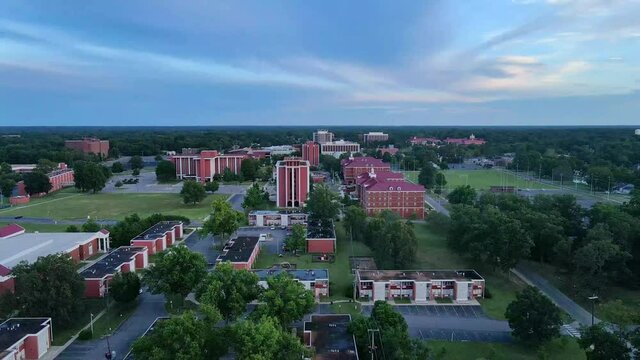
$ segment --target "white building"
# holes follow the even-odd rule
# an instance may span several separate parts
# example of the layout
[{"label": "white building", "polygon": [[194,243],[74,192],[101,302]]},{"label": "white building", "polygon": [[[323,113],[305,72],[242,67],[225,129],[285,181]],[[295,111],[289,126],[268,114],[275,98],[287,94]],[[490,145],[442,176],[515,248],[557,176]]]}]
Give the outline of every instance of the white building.
[{"label": "white building", "polygon": [[351,154],[360,152],[360,144],[355,142],[348,141],[342,140],[335,141],[321,144],[321,155],[328,155],[338,157],[345,153],[351,153]]},{"label": "white building", "polygon": [[278,210],[258,210],[256,211],[251,211],[248,216],[248,222],[250,226],[257,226],[262,227],[267,226],[284,226],[288,227],[295,224],[306,224],[308,216],[306,213],[302,213],[297,211]]}]

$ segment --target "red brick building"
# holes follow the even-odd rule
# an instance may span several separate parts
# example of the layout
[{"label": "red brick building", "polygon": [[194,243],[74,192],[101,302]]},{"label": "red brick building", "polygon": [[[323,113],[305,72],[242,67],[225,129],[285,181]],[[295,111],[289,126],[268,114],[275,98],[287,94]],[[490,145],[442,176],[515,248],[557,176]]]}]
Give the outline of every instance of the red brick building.
[{"label": "red brick building", "polygon": [[307,196],[310,189],[310,175],[309,162],[300,158],[290,157],[277,162],[276,167],[276,203],[279,208],[303,207],[307,199]]},{"label": "red brick building", "polygon": [[0,324],[0,360],[34,360],[43,358],[46,353],[49,349],[52,343],[53,335],[51,318],[10,318]]},{"label": "red brick building", "polygon": [[335,227],[332,221],[309,221],[307,227],[306,241],[307,243],[307,252],[309,253],[326,254],[335,253],[336,249],[336,238]]},{"label": "red brick building", "polygon": [[148,267],[148,247],[124,246],[116,249],[98,261],[81,271],[80,274],[85,280],[85,297],[92,298],[101,298],[108,294],[109,288],[109,284],[115,275],[120,272],[124,273],[140,271]]},{"label": "red brick building", "polygon": [[239,174],[242,160],[249,156],[243,153],[238,155],[232,154],[221,154],[215,150],[203,150],[199,152],[193,149],[183,149],[182,153],[169,157],[176,167],[176,177],[179,179],[193,179],[200,182],[213,181],[214,175],[222,175],[227,168],[231,170],[234,174]]},{"label": "red brick building", "polygon": [[432,137],[415,137],[415,136],[409,139],[409,143],[412,145],[418,145],[435,146],[441,143],[442,142],[440,139]]},{"label": "red brick building", "polygon": [[[74,186],[74,173],[73,169],[67,167],[67,164],[63,163],[59,163],[58,168],[47,174],[50,183],[52,187],[49,193],[54,192],[70,186]],[[26,191],[24,181],[19,181],[16,185],[13,192],[15,195],[11,197],[10,202],[13,205],[24,204],[29,202],[29,196]],[[25,172],[30,172],[34,169],[30,171],[22,171]]]},{"label": "red brick building", "polygon": [[369,172],[369,171],[373,170],[377,173],[387,172],[391,172],[390,164],[382,161],[382,160],[371,157],[351,157],[341,161],[344,183],[348,185],[354,184],[356,179],[360,174]]},{"label": "red brick building", "polygon": [[377,151],[380,151],[381,155],[381,156],[387,153],[388,153],[393,156],[397,154],[399,150],[399,149],[393,146],[394,145],[390,145],[387,147],[379,147],[378,146]]},{"label": "red brick building", "polygon": [[177,240],[181,238],[183,234],[183,223],[179,221],[163,221],[154,225],[131,240],[131,246],[142,246],[147,247],[149,256],[163,251],[174,244]]},{"label": "red brick building", "polygon": [[407,182],[401,174],[397,173],[377,173],[372,171],[361,175],[357,180],[357,190],[360,200],[361,205],[370,217],[384,210],[390,210],[398,214],[404,218],[409,218],[415,215],[419,219],[424,219],[424,200],[425,190],[422,185]]},{"label": "red brick building", "polygon": [[236,238],[229,240],[216,260],[216,263],[226,262],[230,262],[235,269],[239,269],[250,270],[258,256],[260,250],[259,241],[259,237],[247,236],[240,236]]},{"label": "red brick building", "polygon": [[92,153],[98,155],[102,156],[104,158],[108,157],[109,147],[109,140],[102,140],[95,138],[84,138],[81,140],[65,140],[65,147],[71,149],[82,152],[86,154]]},{"label": "red brick building", "polygon": [[486,140],[480,138],[476,138],[472,133],[468,138],[447,138],[443,141],[448,144],[461,145],[465,146],[470,145],[482,145],[486,144]]},{"label": "red brick building", "polygon": [[310,166],[318,166],[320,163],[320,145],[312,141],[308,141],[302,145],[302,159],[308,161]]}]

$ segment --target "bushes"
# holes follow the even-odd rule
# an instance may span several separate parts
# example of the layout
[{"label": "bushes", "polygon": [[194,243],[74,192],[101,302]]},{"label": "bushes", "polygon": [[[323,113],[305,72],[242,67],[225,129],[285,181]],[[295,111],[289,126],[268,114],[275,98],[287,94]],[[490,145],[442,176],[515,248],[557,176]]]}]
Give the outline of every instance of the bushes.
[{"label": "bushes", "polygon": [[78,335],[78,340],[86,341],[92,339],[93,335],[90,329],[83,329]]}]

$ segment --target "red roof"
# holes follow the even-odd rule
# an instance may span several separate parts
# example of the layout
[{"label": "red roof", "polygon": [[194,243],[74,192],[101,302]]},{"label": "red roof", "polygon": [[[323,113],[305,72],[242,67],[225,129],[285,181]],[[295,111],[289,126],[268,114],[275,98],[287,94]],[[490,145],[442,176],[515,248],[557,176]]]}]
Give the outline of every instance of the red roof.
[{"label": "red roof", "polygon": [[16,235],[20,233],[22,233],[26,230],[24,228],[17,224],[13,223],[0,228],[0,239],[5,238]]},{"label": "red roof", "polygon": [[372,177],[370,174],[366,173],[367,174],[362,174],[362,178],[358,177],[361,181],[360,185],[364,188],[365,191],[420,191],[424,192],[425,188],[421,185],[412,183],[405,180],[404,179],[401,173],[379,173]]},{"label": "red roof", "polygon": [[382,172],[374,173],[373,178],[370,173],[366,172],[368,173],[363,173],[359,175],[356,179],[356,185],[366,185],[367,182],[372,181],[393,181],[404,180],[404,177],[402,173],[394,172]]},{"label": "red roof", "polygon": [[383,167],[390,168],[389,164],[382,161],[382,160],[371,157],[354,157],[356,158],[343,159],[341,163],[342,167],[346,168],[353,167]]},{"label": "red roof", "polygon": [[8,268],[1,264],[0,265],[0,276],[7,276],[11,273],[11,269]]},{"label": "red roof", "polygon": [[100,229],[102,230],[98,231],[106,235],[110,234],[110,233],[109,231],[105,229]]}]

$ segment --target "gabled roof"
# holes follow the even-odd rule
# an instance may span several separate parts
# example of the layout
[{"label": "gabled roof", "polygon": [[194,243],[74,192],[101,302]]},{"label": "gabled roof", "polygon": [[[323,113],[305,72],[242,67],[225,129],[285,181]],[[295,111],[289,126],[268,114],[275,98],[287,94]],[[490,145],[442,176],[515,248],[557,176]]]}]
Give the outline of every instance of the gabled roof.
[{"label": "gabled roof", "polygon": [[391,178],[389,179],[379,178],[371,178],[362,185],[365,191],[425,191],[425,188],[421,185],[412,183],[407,181],[403,179]]},{"label": "gabled roof", "polygon": [[355,158],[343,159],[341,163],[342,167],[346,168],[355,167],[383,167],[390,168],[390,164],[383,162],[382,160],[371,157],[353,157]]},{"label": "gabled roof", "polygon": [[25,229],[19,225],[14,223],[13,223],[0,228],[0,239],[2,239],[17,235],[18,235],[25,232]]},{"label": "gabled roof", "polygon": [[0,265],[0,276],[7,276],[11,273],[11,269],[8,268],[1,264]]}]

